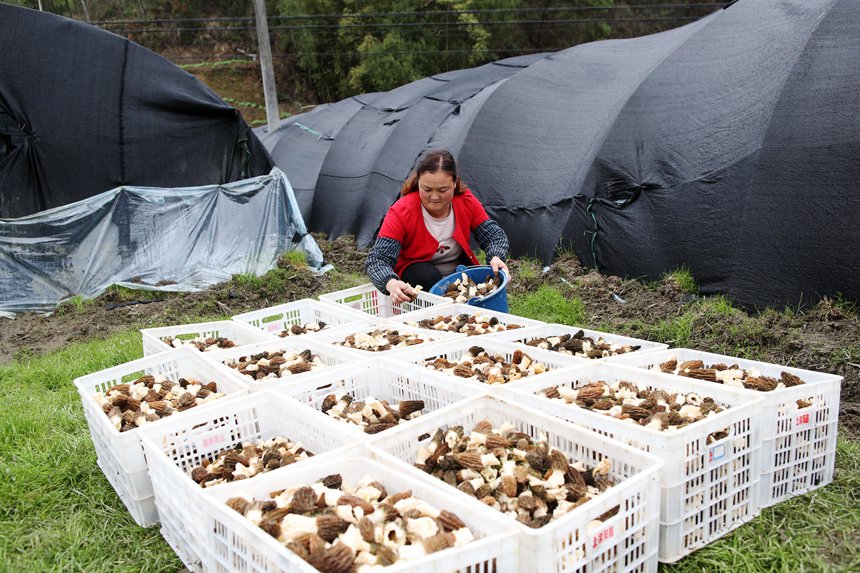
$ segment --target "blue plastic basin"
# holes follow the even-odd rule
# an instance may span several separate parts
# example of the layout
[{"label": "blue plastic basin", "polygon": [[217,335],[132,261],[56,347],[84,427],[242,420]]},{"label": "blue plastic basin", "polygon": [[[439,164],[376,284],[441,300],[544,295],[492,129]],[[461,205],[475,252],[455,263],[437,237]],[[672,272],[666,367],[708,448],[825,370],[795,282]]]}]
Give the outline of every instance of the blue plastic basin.
[{"label": "blue plastic basin", "polygon": [[[484,282],[488,276],[493,274],[492,268],[486,265],[466,267],[461,264],[454,273],[442,279],[430,288],[429,293],[444,296],[449,285],[461,277],[462,273],[466,273],[469,278],[476,283]],[[506,288],[509,279],[507,274],[504,270],[500,270],[501,284],[494,292],[485,297],[476,297],[468,300],[466,304],[501,312],[509,312]]]}]

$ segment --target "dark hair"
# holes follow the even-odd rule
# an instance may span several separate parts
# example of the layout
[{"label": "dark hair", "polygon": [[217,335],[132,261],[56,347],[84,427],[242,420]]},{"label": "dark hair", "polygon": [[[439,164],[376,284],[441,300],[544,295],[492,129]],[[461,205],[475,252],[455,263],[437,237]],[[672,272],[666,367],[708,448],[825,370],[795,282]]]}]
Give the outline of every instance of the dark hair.
[{"label": "dark hair", "polygon": [[418,179],[424,173],[434,173],[443,171],[451,175],[454,181],[455,187],[455,194],[461,194],[465,192],[461,185],[455,160],[451,153],[444,149],[432,149],[424,152],[419,156],[414,167],[402,187],[400,193],[401,197],[418,190]]}]

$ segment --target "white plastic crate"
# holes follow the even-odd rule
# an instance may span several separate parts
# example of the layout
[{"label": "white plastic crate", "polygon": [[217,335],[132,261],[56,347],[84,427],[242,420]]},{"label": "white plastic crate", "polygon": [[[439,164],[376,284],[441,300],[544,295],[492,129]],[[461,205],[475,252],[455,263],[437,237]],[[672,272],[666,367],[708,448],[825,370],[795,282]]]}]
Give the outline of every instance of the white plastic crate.
[{"label": "white plastic crate", "polygon": [[[140,330],[142,337],[144,356],[160,353],[173,348],[161,339],[169,337],[187,340],[202,337],[224,337],[230,339],[239,346],[273,339],[273,336],[244,324],[228,320],[143,329]],[[209,351],[220,350],[216,347]]]},{"label": "white plastic crate", "polygon": [[332,304],[356,310],[377,318],[387,318],[404,313],[433,306],[450,305],[453,301],[448,298],[420,291],[416,300],[397,305],[393,304],[389,296],[382,293],[372,284],[368,283],[363,285],[318,296],[319,300],[328,304]]},{"label": "white plastic crate", "polygon": [[[364,321],[347,324],[321,332],[313,340],[326,344],[355,356],[357,360],[375,359],[394,356],[404,353],[408,353],[418,348],[425,348],[443,341],[465,339],[465,335],[446,332],[435,332],[389,320],[369,318]],[[423,339],[423,343],[411,346],[403,346],[384,351],[371,351],[343,346],[335,343],[343,341],[347,336],[358,333],[368,333],[377,329],[397,330],[398,332],[418,335]]]},{"label": "white plastic crate", "polygon": [[[762,439],[761,507],[767,507],[794,496],[802,494],[832,482],[835,460],[841,380],[840,376],[688,349],[670,349],[641,356],[630,355],[617,363],[647,368],[660,373],[659,365],[673,356],[680,362],[691,360],[701,360],[707,365],[722,363],[729,365],[736,364],[743,369],[755,368],[762,375],[778,379],[783,371],[801,378],[806,384],[767,392],[739,389],[761,398],[760,412]],[[813,405],[802,409],[797,407],[797,400],[813,398]]]},{"label": "white plastic crate", "polygon": [[[595,340],[602,336],[609,344],[634,345],[639,345],[640,349],[631,353],[596,359],[603,361],[615,361],[624,356],[643,354],[666,349],[668,345],[645,340],[598,331],[590,330],[563,324],[546,324],[530,328],[498,333],[488,335],[495,339],[522,342],[530,341],[535,339],[568,334],[573,335],[582,330],[585,336],[591,337]],[[583,357],[586,360],[591,360]]]},{"label": "white plastic crate", "polygon": [[[418,482],[439,484],[445,488],[450,499],[462,499],[476,513],[489,519],[502,517],[520,532],[520,571],[532,573],[561,573],[587,571],[653,572],[657,570],[659,475],[663,463],[657,457],[500,397],[482,394],[440,410],[403,427],[377,436],[367,442],[368,449],[377,457],[398,464]],[[518,430],[537,438],[539,433],[545,434],[549,445],[561,451],[574,460],[592,466],[607,456],[612,462],[610,477],[617,483],[602,494],[538,529],[533,529],[487,506],[465,493],[427,474],[413,466],[423,434],[433,435],[438,427],[461,425],[468,431],[486,417],[496,426],[509,422]],[[588,529],[591,522],[616,506],[620,509],[617,514],[593,529]]]},{"label": "white plastic crate", "polygon": [[[522,328],[506,331],[506,333],[519,332],[526,328],[544,325],[544,322],[517,316],[507,313],[486,309],[470,305],[457,303],[440,308],[431,307],[402,314],[390,318],[389,320],[405,324],[418,322],[427,319],[432,319],[441,315],[450,316],[456,316],[461,314],[480,315],[488,320],[495,317],[501,325],[518,325]],[[475,334],[469,337],[474,338]],[[489,334],[481,336],[489,336]]]},{"label": "white plastic crate", "polygon": [[[74,383],[79,392],[95,449],[103,469],[120,497],[124,502],[128,499],[141,500],[152,499],[153,492],[139,438],[140,429],[121,432],[115,428],[92,396],[98,392],[103,392],[117,384],[131,382],[144,375],[163,375],[174,381],[181,377],[198,379],[205,382],[215,381],[219,392],[230,394],[248,394],[248,387],[235,375],[226,375],[214,365],[201,358],[198,351],[184,348],[165,352],[136,360],[76,379]],[[178,413],[151,424],[155,426],[170,418],[182,418],[192,411],[211,407],[219,400]],[[154,522],[138,521],[139,525],[150,525]],[[142,517],[151,516],[153,512],[147,512]]]},{"label": "white plastic crate", "polygon": [[[602,361],[598,361],[581,368],[529,381],[509,390],[517,401],[655,454],[665,462],[661,480],[660,539],[659,561],[670,563],[715,540],[758,515],[761,448],[760,420],[761,398],[720,386]],[[545,388],[558,385],[574,388],[600,380],[613,384],[623,379],[645,387],[676,393],[696,392],[730,408],[672,432],[651,429],[547,398],[538,393]],[[708,445],[707,439],[710,434],[727,429],[729,435]]]},{"label": "white plastic crate", "polygon": [[[299,443],[314,456],[359,442],[354,434],[330,423],[324,415],[310,411],[294,401],[273,392],[260,392],[255,394],[222,399],[211,407],[175,420],[166,419],[163,423],[141,431],[140,437],[146,457],[162,528],[162,534],[186,566],[193,571],[201,571],[205,565],[207,534],[199,509],[202,492],[224,486],[218,485],[203,489],[189,477],[190,471],[205,459],[210,459],[222,451],[244,443],[283,437]],[[258,479],[263,473],[242,482]]]},{"label": "white plastic crate", "polygon": [[156,525],[159,521],[159,517],[155,500],[153,495],[145,496],[141,498],[135,497],[121,481],[125,475],[115,469],[116,465],[106,463],[97,458],[97,465],[102,471],[109,483],[118,494],[121,500],[135,522],[139,525],[145,527]]},{"label": "white plastic crate", "polygon": [[[303,326],[310,323],[324,322],[327,328],[333,327],[368,318],[367,314],[344,306],[339,307],[312,299],[302,299],[296,301],[233,316],[233,320],[252,327],[268,334],[280,337],[280,333],[292,326]],[[317,332],[313,332],[300,336],[314,336]]]},{"label": "white plastic crate", "polygon": [[[216,364],[218,368],[226,369],[234,375],[240,376],[243,381],[247,384],[252,392],[268,389],[279,388],[302,380],[306,377],[322,371],[329,367],[360,361],[363,357],[335,346],[302,336],[282,338],[229,349],[203,353],[202,357]],[[323,366],[319,367],[307,372],[283,376],[279,378],[256,380],[227,365],[242,357],[257,354],[265,351],[274,352],[285,350],[289,352],[300,352],[306,349],[319,356]]]},{"label": "white plastic crate", "polygon": [[[588,360],[530,347],[513,342],[497,340],[490,335],[478,337],[465,337],[461,337],[453,340],[437,343],[425,349],[415,348],[391,356],[392,360],[414,364],[426,371],[429,375],[438,375],[455,380],[460,384],[472,387],[477,391],[485,391],[493,394],[500,388],[517,386],[535,378],[540,378],[556,370],[589,365]],[[424,360],[443,357],[450,361],[455,362],[465,355],[472,346],[478,346],[490,353],[504,356],[509,363],[518,349],[536,361],[544,364],[549,370],[544,373],[533,375],[506,384],[488,384],[475,380],[470,380],[423,366]]]},{"label": "white plastic crate", "polygon": [[[323,400],[327,395],[338,392],[348,393],[358,400],[371,396],[380,400],[388,400],[392,405],[403,400],[425,400],[424,413],[418,419],[437,409],[444,407],[480,392],[480,388],[459,384],[454,380],[427,377],[421,369],[405,364],[400,364],[389,360],[381,359],[326,370],[313,377],[307,377],[302,382],[284,387],[278,391],[321,413]],[[325,415],[332,423],[346,428],[362,439],[366,439],[371,436],[357,425],[337,420]],[[414,420],[399,425],[412,424]]]},{"label": "white plastic crate", "polygon": [[354,484],[368,475],[382,483],[389,493],[411,490],[415,496],[440,509],[445,509],[458,515],[474,534],[475,540],[459,548],[450,548],[422,558],[384,567],[385,573],[436,573],[455,571],[477,573],[512,573],[516,571],[518,550],[516,532],[503,521],[473,514],[471,505],[448,495],[447,491],[422,481],[415,481],[387,463],[368,459],[366,452],[360,450],[352,457],[327,456],[316,464],[306,464],[266,474],[256,480],[228,485],[206,493],[203,507],[209,532],[210,571],[217,573],[278,573],[286,571],[306,573],[318,573],[316,569],[297,556],[246,518],[228,507],[225,502],[231,497],[240,495],[249,498],[266,499],[270,492],[297,485],[310,484],[332,474],[340,473],[345,483]]}]

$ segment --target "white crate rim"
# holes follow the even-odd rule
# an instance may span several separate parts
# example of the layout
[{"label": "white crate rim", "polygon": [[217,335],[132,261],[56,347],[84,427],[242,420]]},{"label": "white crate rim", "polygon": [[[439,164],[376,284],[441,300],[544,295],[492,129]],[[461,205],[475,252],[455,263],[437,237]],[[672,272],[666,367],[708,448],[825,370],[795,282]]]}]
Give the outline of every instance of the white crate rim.
[{"label": "white crate rim", "polygon": [[[199,352],[188,348],[179,348],[141,358],[77,378],[74,383],[82,399],[87,401],[90,405],[102,415],[96,417],[101,423],[102,428],[117,437],[126,436],[139,436],[140,428],[121,433],[111,424],[109,419],[95,402],[93,395],[96,381],[103,380],[106,375],[117,375],[121,378],[124,373],[132,373],[143,370],[170,360],[181,359],[190,360],[209,369],[214,369],[216,373],[221,374],[221,370],[216,368],[214,364],[204,359]],[[226,396],[182,412],[178,412],[152,423],[152,425],[199,408],[205,408],[232,394],[247,392],[249,386],[234,373],[224,373],[223,380],[236,389],[225,392]],[[222,378],[218,378],[219,390]]]},{"label": "white crate rim", "polygon": [[282,322],[284,314],[296,311],[300,312],[306,309],[317,310],[324,313],[328,313],[336,317],[344,319],[343,323],[359,321],[367,317],[366,313],[341,305],[332,305],[316,299],[306,298],[239,314],[232,316],[231,320],[235,321],[255,329],[261,329],[249,323],[253,320],[262,320],[280,314],[281,318],[271,321],[277,323]]},{"label": "white crate rim", "polygon": [[[276,390],[277,392],[285,395],[303,407],[316,411],[336,424],[343,425],[351,431],[367,439],[373,434],[367,434],[361,426],[340,421],[326,415],[311,405],[300,402],[296,396],[306,392],[321,389],[320,384],[328,382],[333,383],[346,379],[378,373],[389,374],[393,376],[406,376],[424,382],[424,369],[410,364],[403,364],[389,358],[380,358],[379,360],[365,361],[329,368],[319,372],[315,372],[313,376],[308,376],[297,382]],[[445,375],[440,379],[433,379],[433,386],[461,396],[460,401],[466,399],[479,391],[472,386],[462,387]],[[411,420],[405,420],[395,427],[381,433],[384,434],[396,428],[406,426],[434,412],[431,411]],[[375,383],[387,386],[391,383],[386,379],[378,378]],[[375,399],[387,399],[386,395],[375,395]]]},{"label": "white crate rim", "polygon": [[[319,295],[318,299],[323,303],[338,306],[346,306],[351,303],[339,302],[343,299],[353,297],[363,297],[366,295],[371,295],[375,292],[377,297],[382,297],[380,304],[385,304],[387,309],[388,305],[394,306],[390,300],[390,296],[384,294],[380,291],[371,283],[366,283],[358,286]],[[453,304],[452,300],[445,297],[438,296],[422,290],[418,295],[415,303],[402,303],[405,304],[417,304],[420,306],[439,306]],[[369,316],[377,316],[363,310],[357,309],[353,309]],[[379,318],[386,318],[386,316],[379,316]],[[389,314],[386,311],[382,314]]]},{"label": "white crate rim", "polygon": [[[367,358],[380,357],[412,351],[417,347],[428,347],[444,341],[467,338],[463,334],[444,332],[432,332],[432,337],[427,329],[411,326],[388,319],[383,319],[371,317],[362,321],[346,324],[323,331],[315,335],[315,340],[359,356]],[[343,341],[346,336],[358,333],[366,333],[376,329],[388,329],[423,336],[426,342],[418,345],[401,347],[379,352],[369,351],[338,345],[334,343]]]},{"label": "white crate rim", "polygon": [[[561,375],[570,375],[569,371],[575,371],[587,365],[570,365],[559,368],[555,368],[546,372],[525,377],[511,382],[495,384],[485,383],[475,379],[461,377],[424,366],[420,363],[410,362],[401,362],[399,368],[418,369],[426,379],[432,380],[434,384],[453,383],[472,388],[475,393],[484,393],[504,398],[509,396],[506,389],[516,388],[527,382],[537,379],[544,380],[546,376],[551,380]],[[389,360],[397,362],[398,356],[392,356]]]},{"label": "white crate rim", "polygon": [[[459,338],[438,342],[424,349],[418,348],[413,348],[393,356],[392,359],[417,365],[428,371],[462,381],[478,384],[482,387],[493,388],[511,388],[559,370],[582,367],[591,363],[588,359],[570,356],[542,349],[538,349],[514,342],[496,339],[493,335],[475,336],[468,337],[460,334]],[[464,354],[473,346],[483,347],[488,352],[507,354],[513,354],[517,349],[528,355],[535,361],[540,362],[551,368],[546,372],[525,377],[508,383],[492,385],[473,380],[464,379],[425,367],[422,361],[433,355],[438,356],[442,354],[460,353]]]},{"label": "white crate rim", "polygon": [[763,373],[767,370],[781,370],[799,376],[806,384],[767,392],[763,392],[742,388],[737,389],[765,396],[783,392],[789,390],[820,384],[841,382],[844,378],[836,374],[815,371],[772,363],[697,350],[686,348],[668,348],[637,356],[632,353],[621,358],[616,363],[641,367],[640,364],[656,365],[667,360],[671,356],[678,358],[679,363],[691,359],[703,359],[706,365],[710,363],[706,360],[714,360],[710,364],[721,362],[728,364],[735,363],[743,369],[754,367]]},{"label": "white crate rim", "polygon": [[[521,328],[506,332],[521,332],[527,328],[541,326],[547,324],[542,321],[490,309],[462,303],[454,303],[440,308],[430,307],[400,314],[387,320],[405,323],[409,321],[417,322],[421,320],[434,318],[440,315],[457,315],[462,314],[481,315],[490,318],[495,317],[503,324],[517,324],[520,320]],[[500,333],[488,333],[487,336]]]},{"label": "white crate rim", "polygon": [[[223,350],[201,353],[203,359],[211,362],[220,370],[227,370],[234,376],[238,375],[253,391],[277,383],[292,383],[302,379],[306,376],[329,368],[357,362],[356,356],[337,346],[322,343],[314,338],[299,336],[279,338]],[[268,378],[261,380],[251,379],[226,363],[234,361],[241,357],[266,352],[275,352],[283,350],[292,351],[301,351],[306,349],[310,350],[314,354],[318,354],[325,365],[326,359],[334,363],[309,371],[282,377]]]},{"label": "white crate rim", "polygon": [[[232,412],[238,409],[250,409],[258,407],[268,407],[275,403],[277,408],[284,408],[287,412],[302,415],[308,414],[301,404],[278,392],[265,390],[251,394],[239,395],[226,398],[219,406]],[[167,419],[170,423],[160,427],[152,427],[144,428],[140,435],[140,441],[162,457],[167,458],[159,444],[157,437],[163,437],[178,430],[188,430],[193,432],[195,425],[205,420],[210,420],[214,414],[211,409],[207,411],[194,412],[195,416],[189,416],[182,419],[171,420]],[[328,418],[318,412],[323,418],[316,416],[318,420],[324,420],[323,424],[329,432],[349,443],[356,443],[355,437],[349,433],[343,431],[340,427],[329,424]],[[201,488],[202,492],[210,488]]]},{"label": "white crate rim", "polygon": [[588,336],[596,339],[601,336],[609,343],[640,345],[640,349],[630,353],[612,356],[606,358],[617,359],[622,356],[641,355],[669,348],[667,344],[637,338],[629,336],[558,323],[545,323],[545,324],[507,332],[496,333],[492,336],[501,340],[518,341],[524,338],[540,338],[568,334],[574,334],[581,330]]},{"label": "white crate rim", "polygon": [[225,337],[230,339],[237,338],[236,347],[260,341],[270,340],[272,335],[265,333],[246,324],[227,319],[223,320],[184,324],[140,329],[144,343],[145,351],[147,346],[162,347],[166,350],[175,348],[162,341],[162,337],[191,334],[197,334],[209,331],[226,331],[230,335]]}]

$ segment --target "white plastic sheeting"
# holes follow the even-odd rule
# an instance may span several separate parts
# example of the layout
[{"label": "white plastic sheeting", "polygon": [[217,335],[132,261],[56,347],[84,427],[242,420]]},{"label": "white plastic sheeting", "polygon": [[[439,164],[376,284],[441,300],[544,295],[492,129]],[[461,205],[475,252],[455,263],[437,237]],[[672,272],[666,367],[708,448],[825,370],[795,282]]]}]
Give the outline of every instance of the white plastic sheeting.
[{"label": "white plastic sheeting", "polygon": [[279,256],[286,251],[297,249],[306,253],[309,265],[320,272],[324,270],[321,250],[307,232],[288,179],[275,167],[270,174],[227,184],[170,189],[138,187],[120,187],[82,201],[17,219],[0,219],[0,312],[49,311],[58,303],[74,296],[95,297],[113,284],[154,290],[177,291],[200,290],[240,273],[262,274],[274,267]]}]

